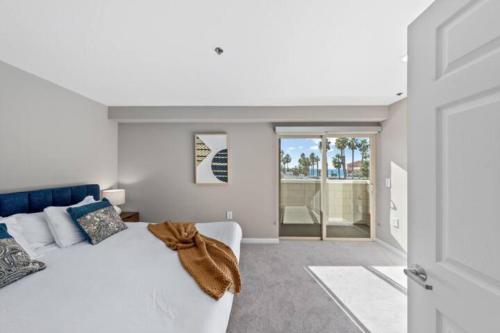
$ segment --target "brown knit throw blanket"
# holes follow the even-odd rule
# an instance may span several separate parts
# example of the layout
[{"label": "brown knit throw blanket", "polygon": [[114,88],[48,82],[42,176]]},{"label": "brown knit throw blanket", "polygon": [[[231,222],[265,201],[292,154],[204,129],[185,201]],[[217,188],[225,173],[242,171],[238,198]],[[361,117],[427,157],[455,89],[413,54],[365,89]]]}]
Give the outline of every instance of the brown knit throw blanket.
[{"label": "brown knit throw blanket", "polygon": [[223,296],[226,290],[228,290],[234,293],[239,293],[241,289],[241,281],[237,258],[235,256],[230,247],[219,241],[200,234],[193,223],[177,223],[166,222],[158,224],[148,224],[149,231],[166,244],[171,249],[178,252],[179,259],[183,266],[194,279],[205,293],[217,300]]}]

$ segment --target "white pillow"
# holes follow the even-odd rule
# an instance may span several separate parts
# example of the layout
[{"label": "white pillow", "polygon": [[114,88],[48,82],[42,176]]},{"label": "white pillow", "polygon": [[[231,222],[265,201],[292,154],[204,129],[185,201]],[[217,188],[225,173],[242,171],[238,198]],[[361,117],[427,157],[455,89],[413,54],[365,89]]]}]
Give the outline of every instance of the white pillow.
[{"label": "white pillow", "polygon": [[29,243],[32,249],[36,250],[47,245],[54,243],[54,239],[46,221],[43,212],[27,214],[18,214],[14,215],[16,219],[18,225],[22,228],[22,232],[24,237]]},{"label": "white pillow", "polygon": [[7,225],[7,231],[20,246],[27,252],[31,259],[36,259],[37,257],[36,252],[32,248],[29,243],[26,239],[23,234],[23,228],[18,222],[15,215],[8,217],[4,218],[0,218],[0,223]]},{"label": "white pillow", "polygon": [[54,206],[45,208],[44,211],[45,217],[56,243],[60,247],[67,247],[85,240],[86,236],[77,226],[72,220],[66,209],[69,207],[76,207],[96,202],[92,196],[87,196],[84,200],[77,204],[71,206],[61,207],[56,207]]}]

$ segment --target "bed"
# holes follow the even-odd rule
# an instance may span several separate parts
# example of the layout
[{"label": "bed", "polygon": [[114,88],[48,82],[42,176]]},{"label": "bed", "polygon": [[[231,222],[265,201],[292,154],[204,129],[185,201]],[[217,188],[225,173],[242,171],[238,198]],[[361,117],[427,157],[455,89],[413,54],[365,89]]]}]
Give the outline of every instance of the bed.
[{"label": "bed", "polygon": [[[37,332],[46,333],[70,332],[74,333],[101,332],[180,332],[185,333],[198,332],[226,332],[234,295],[228,292],[217,302],[205,294],[182,267],[175,252],[170,250],[146,230],[147,223],[127,223],[128,229],[115,235],[95,246],[84,242],[62,249],[54,245],[41,249],[39,259],[47,264],[47,268],[0,289],[0,323],[2,331],[13,333]],[[205,235],[219,240],[230,246],[238,258],[240,253],[241,229],[237,223],[231,222],[197,223],[198,230]],[[0,214],[41,211],[48,203],[53,204],[55,196],[41,204],[33,202],[41,193],[23,192],[28,198],[12,207],[12,197],[7,201],[5,195],[0,195]],[[50,193],[70,193],[68,198],[60,205],[76,202],[83,196],[90,194],[99,196],[97,185],[86,185],[86,189],[66,190],[52,189]]]}]

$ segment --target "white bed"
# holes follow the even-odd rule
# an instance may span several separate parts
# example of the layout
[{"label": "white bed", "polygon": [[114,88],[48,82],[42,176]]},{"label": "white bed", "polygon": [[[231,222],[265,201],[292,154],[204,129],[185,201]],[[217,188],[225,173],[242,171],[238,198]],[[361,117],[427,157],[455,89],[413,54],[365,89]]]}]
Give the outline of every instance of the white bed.
[{"label": "white bed", "polygon": [[[168,332],[183,333],[226,332],[234,295],[228,292],[217,302],[203,292],[180,264],[176,252],[169,249],[146,229],[147,223],[128,223],[128,229],[94,246],[84,242],[65,249],[55,248],[46,250],[40,260],[48,264],[46,269],[0,289],[0,328],[1,332],[18,333],[36,332],[41,333],[124,333],[129,332],[140,333]],[[241,229],[237,223],[231,222],[197,223],[197,228],[201,233],[219,240],[230,246],[238,258],[240,253]]]}]

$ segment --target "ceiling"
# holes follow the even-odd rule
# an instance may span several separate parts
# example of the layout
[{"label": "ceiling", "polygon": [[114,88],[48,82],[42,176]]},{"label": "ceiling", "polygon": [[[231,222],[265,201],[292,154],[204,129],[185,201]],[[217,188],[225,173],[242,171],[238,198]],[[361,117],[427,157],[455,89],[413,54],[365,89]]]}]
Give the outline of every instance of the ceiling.
[{"label": "ceiling", "polygon": [[[397,92],[406,92],[406,65],[401,59],[406,53],[406,28],[433,0],[141,0],[32,0],[18,1],[0,0],[0,60],[22,69],[102,103],[110,106],[201,105],[281,106],[294,105],[387,105],[399,99]],[[217,55],[213,50],[218,46],[224,49],[223,55]]]}]

